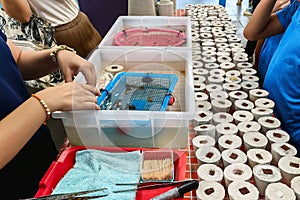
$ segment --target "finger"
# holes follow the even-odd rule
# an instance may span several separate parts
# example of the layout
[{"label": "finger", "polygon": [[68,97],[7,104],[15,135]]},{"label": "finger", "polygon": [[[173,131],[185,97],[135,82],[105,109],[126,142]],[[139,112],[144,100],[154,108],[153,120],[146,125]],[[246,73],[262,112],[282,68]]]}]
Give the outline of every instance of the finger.
[{"label": "finger", "polygon": [[73,77],[72,73],[68,70],[64,72],[64,76],[65,82],[72,82],[73,81]]},{"label": "finger", "polygon": [[100,108],[97,104],[93,103],[83,103],[85,104],[81,104],[79,107],[79,105],[75,106],[74,105],[72,109],[73,111],[80,110],[100,110]]},{"label": "finger", "polygon": [[100,110],[99,104],[98,106],[96,103],[88,101],[84,102],[78,103],[74,105],[73,106],[72,110]]},{"label": "finger", "polygon": [[93,86],[93,88],[96,84],[96,79],[97,79],[95,70],[93,64],[85,60],[81,63],[80,70],[83,74],[86,80],[87,84]]},{"label": "finger", "polygon": [[99,89],[96,88],[89,85],[83,84],[81,84],[81,86],[83,89],[96,96],[100,96],[100,92]]},{"label": "finger", "polygon": [[89,94],[83,96],[82,94],[83,98],[82,101],[84,102],[88,102],[97,103],[97,97],[93,95]]},{"label": "finger", "polygon": [[[82,88],[78,89],[77,89],[75,93],[73,95],[73,99],[76,105],[79,104],[81,105],[82,103],[91,102],[97,104],[97,102],[98,100],[96,95],[88,90],[86,90]],[[86,85],[83,85],[83,87],[86,87]]]}]

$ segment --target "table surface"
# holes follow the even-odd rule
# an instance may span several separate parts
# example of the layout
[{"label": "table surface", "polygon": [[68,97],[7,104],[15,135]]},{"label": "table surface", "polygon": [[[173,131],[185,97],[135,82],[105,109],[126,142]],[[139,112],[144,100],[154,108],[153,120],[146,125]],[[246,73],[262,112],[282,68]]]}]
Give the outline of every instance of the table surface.
[{"label": "table surface", "polygon": [[[192,126],[190,126],[188,143],[186,151],[186,156],[187,160],[186,167],[186,179],[198,179],[197,171],[198,167],[198,163],[196,158],[194,149],[192,144],[192,140],[195,136],[194,131],[194,127]],[[196,191],[195,190],[185,194],[183,199],[186,200],[197,200],[196,193]]]}]

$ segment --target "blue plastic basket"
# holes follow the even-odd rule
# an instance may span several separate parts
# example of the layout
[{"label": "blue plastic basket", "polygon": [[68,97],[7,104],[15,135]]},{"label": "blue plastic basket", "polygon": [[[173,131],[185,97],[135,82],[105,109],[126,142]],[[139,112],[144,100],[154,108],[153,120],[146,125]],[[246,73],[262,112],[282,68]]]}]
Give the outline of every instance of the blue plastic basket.
[{"label": "blue plastic basket", "polygon": [[121,72],[116,75],[105,88],[101,91],[101,95],[98,99],[98,104],[102,110],[139,110],[164,111],[166,110],[173,91],[178,79],[177,75],[171,74],[158,74],[148,73],[126,72]]}]

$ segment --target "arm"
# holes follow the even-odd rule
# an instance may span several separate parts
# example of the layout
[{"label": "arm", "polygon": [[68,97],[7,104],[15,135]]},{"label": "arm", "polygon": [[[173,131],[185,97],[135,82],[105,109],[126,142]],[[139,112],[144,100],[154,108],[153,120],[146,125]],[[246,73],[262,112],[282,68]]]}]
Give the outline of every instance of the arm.
[{"label": "arm", "polygon": [[[30,80],[38,78],[48,74],[58,69],[58,65],[57,67],[54,62],[51,60],[49,56],[52,50],[50,49],[45,50],[41,51],[22,51],[15,45],[9,40],[8,39],[7,43],[12,52],[14,58],[21,72],[22,76],[24,80]],[[42,67],[41,65],[42,62]]]},{"label": "arm", "polygon": [[[43,123],[46,117],[45,111],[43,107],[37,99],[31,97],[12,112],[0,122],[0,128],[1,132],[0,137],[0,151],[5,153],[0,153],[0,169],[6,165],[23,147],[29,140]],[[45,89],[37,93],[38,96],[45,101],[51,112],[59,110],[65,111],[86,109],[96,110],[100,110],[96,103],[97,102],[96,97],[100,95],[99,91],[88,85],[71,82],[60,86]]]},{"label": "arm", "polygon": [[[59,65],[62,65],[63,70],[69,73],[68,78],[72,75],[79,71],[82,71],[90,85],[71,82],[54,87],[50,87],[46,89],[39,91],[36,95],[45,101],[51,112],[58,111],[85,110],[99,110],[100,108],[96,103],[97,101],[96,96],[100,96],[100,92],[92,86],[95,76],[94,71],[88,67],[94,66],[86,61],[87,65],[82,65],[84,59],[69,51],[65,50],[62,50],[58,53],[57,58]],[[6,152],[0,154],[0,169],[4,167],[23,147],[34,134],[42,124],[46,118],[46,113],[44,108],[38,100],[32,97],[31,97],[4,118],[0,123],[0,128],[1,132],[0,137],[0,152]],[[25,53],[8,41],[9,46],[12,48],[13,57],[21,64],[23,69],[30,69],[28,64],[33,64],[35,69],[39,71],[44,71],[38,69],[37,65],[39,68],[48,67],[52,69],[56,68],[54,62],[49,59],[49,54],[50,50],[38,52]]]},{"label": "arm", "polygon": [[21,23],[25,23],[29,22],[32,12],[28,3],[27,0],[1,0],[2,6],[7,14],[17,20],[21,22]]},{"label": "arm", "polygon": [[258,66],[260,55],[261,50],[264,43],[264,39],[261,39],[257,41],[257,44],[255,50],[255,56],[254,69],[257,70],[258,70]]},{"label": "arm", "polygon": [[50,73],[58,69],[58,66],[62,70],[66,82],[72,81],[76,75],[81,71],[85,77],[88,84],[95,87],[96,81],[96,75],[95,70],[93,64],[87,61],[73,52],[66,50],[62,50],[57,53],[57,57],[58,65],[51,60],[49,55],[54,49],[50,49],[41,51],[22,51],[10,41],[8,40],[8,44],[13,54],[13,56],[16,61],[24,79],[26,80],[35,79],[41,77]]},{"label": "arm", "polygon": [[272,35],[275,35],[283,32],[284,30],[279,21],[276,15],[276,13],[272,13],[273,8],[276,2],[276,0],[261,0],[245,28],[243,33],[245,37],[249,40],[256,40],[263,39]]},{"label": "arm", "polygon": [[[258,70],[258,66],[259,62],[260,54],[265,39],[261,39],[259,40],[258,40],[255,50],[255,60],[254,67],[257,71]],[[290,0],[279,0],[278,2],[277,0],[272,10],[272,13],[276,13],[278,11],[284,8],[290,4]]]},{"label": "arm", "polygon": [[273,8],[272,12],[274,13],[284,8],[290,4],[290,0],[282,0],[280,1],[276,1],[276,2]]}]

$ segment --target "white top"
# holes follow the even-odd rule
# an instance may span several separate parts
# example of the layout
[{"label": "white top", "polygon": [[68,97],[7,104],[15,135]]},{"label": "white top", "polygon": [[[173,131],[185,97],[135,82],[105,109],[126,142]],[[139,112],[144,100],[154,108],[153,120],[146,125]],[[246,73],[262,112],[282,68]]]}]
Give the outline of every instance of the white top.
[{"label": "white top", "polygon": [[54,26],[65,24],[72,21],[77,16],[79,11],[79,7],[76,1],[77,0],[28,0],[28,2],[30,6],[32,11],[35,15],[44,19],[51,23]]}]

